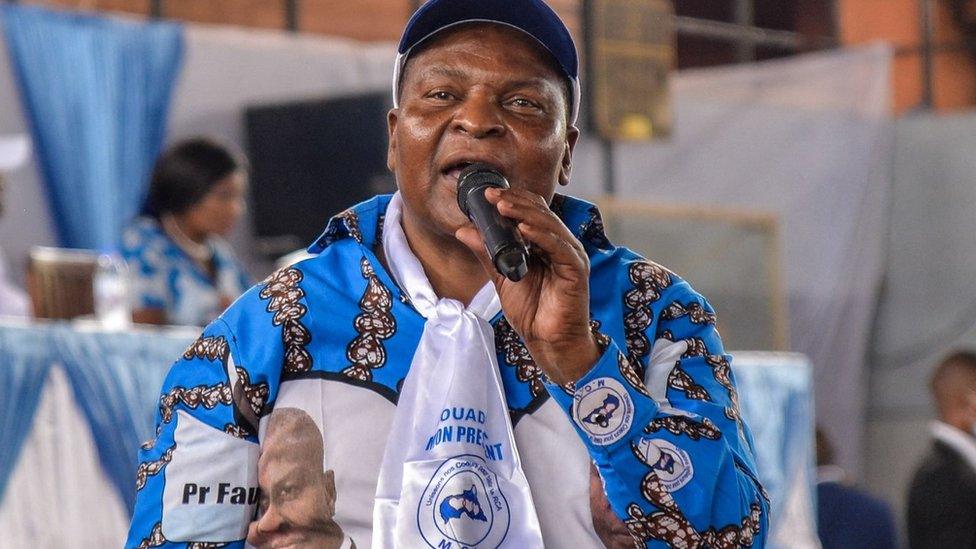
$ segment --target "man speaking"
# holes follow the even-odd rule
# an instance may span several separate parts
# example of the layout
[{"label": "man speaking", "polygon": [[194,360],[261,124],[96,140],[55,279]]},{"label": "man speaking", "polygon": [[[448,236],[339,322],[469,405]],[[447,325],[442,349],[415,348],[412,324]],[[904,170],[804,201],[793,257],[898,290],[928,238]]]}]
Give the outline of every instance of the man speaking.
[{"label": "man speaking", "polygon": [[310,250],[315,257],[278,272],[248,292],[215,321],[173,367],[162,388],[157,436],[142,449],[138,497],[128,547],[243,547],[257,498],[218,498],[216,494],[248,494],[257,484],[256,465],[271,410],[287,407],[306,411],[324,438],[323,470],[334,471],[336,502],[333,519],[355,546],[380,548],[675,547],[762,547],[767,531],[768,504],[757,479],[751,437],[739,414],[734,378],[708,303],[674,273],[608,241],[595,206],[553,191],[570,180],[580,98],[576,48],[556,13],[539,0],[430,0],[410,19],[400,41],[393,79],[394,107],[390,112],[388,164],[396,177],[398,193],[369,200],[332,219]]}]

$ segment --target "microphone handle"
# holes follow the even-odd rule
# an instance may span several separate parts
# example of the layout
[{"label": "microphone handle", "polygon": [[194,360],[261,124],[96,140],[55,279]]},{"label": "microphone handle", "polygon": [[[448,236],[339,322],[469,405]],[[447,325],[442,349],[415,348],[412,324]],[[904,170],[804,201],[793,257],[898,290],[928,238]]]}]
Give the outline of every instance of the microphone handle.
[{"label": "microphone handle", "polygon": [[498,213],[496,206],[487,201],[485,194],[486,189],[495,185],[485,183],[470,189],[467,195],[468,216],[482,234],[487,250],[498,272],[514,282],[521,280],[527,272],[527,251],[518,234],[514,222]]}]

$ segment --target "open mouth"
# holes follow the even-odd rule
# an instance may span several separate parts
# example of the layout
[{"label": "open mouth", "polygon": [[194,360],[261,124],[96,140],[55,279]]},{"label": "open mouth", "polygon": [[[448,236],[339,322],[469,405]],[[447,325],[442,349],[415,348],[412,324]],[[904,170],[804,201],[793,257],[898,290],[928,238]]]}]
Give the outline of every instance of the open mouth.
[{"label": "open mouth", "polygon": [[452,180],[456,182],[458,180],[459,176],[463,169],[473,164],[473,162],[465,161],[452,164],[445,168],[442,173]]},{"label": "open mouth", "polygon": [[493,163],[484,161],[485,160],[470,159],[472,160],[464,160],[452,163],[448,165],[442,170],[442,174],[446,177],[455,182],[457,181],[461,172],[469,166],[476,163],[483,164],[500,172],[502,171],[498,166]]}]

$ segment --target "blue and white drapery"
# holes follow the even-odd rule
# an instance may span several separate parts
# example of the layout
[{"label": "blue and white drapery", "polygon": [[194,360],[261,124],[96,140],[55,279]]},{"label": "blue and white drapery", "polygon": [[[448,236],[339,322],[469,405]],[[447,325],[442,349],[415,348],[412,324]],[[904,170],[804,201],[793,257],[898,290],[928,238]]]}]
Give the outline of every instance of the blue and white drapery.
[{"label": "blue and white drapery", "polygon": [[22,445],[33,425],[33,420],[51,363],[48,353],[43,344],[44,336],[38,331],[26,330],[8,331],[0,330],[0,356],[4,356],[4,364],[0,365],[0,502],[2,502],[10,475],[18,459]]},{"label": "blue and white drapery", "polygon": [[116,246],[123,226],[137,214],[146,191],[147,175],[161,147],[174,83],[183,57],[183,28],[174,23],[140,23],[26,6],[0,5],[0,19],[40,163],[61,246],[97,249]]},{"label": "blue and white drapery", "polygon": [[194,338],[194,332],[171,334],[152,332],[104,332],[77,330],[63,324],[18,326],[0,325],[0,407],[0,502],[4,496],[11,471],[15,468],[22,448],[31,430],[42,392],[53,366],[63,370],[78,410],[91,431],[91,437],[104,473],[130,514],[135,498],[134,482],[138,461],[137,446],[153,435],[154,417],[164,376],[173,360],[180,355]]}]

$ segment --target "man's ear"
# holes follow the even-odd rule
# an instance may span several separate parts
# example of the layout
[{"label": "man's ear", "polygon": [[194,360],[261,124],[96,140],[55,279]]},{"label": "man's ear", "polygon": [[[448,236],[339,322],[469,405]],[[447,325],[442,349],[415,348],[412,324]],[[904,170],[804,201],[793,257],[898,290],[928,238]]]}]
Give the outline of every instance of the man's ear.
[{"label": "man's ear", "polygon": [[397,144],[396,139],[396,127],[398,120],[398,108],[393,108],[388,113],[387,117],[389,142],[388,143],[388,147],[387,166],[390,171],[394,173],[396,172],[396,148]]},{"label": "man's ear", "polygon": [[561,162],[558,180],[560,185],[565,186],[569,184],[572,170],[572,158],[574,150],[580,134],[579,128],[571,125],[567,127],[567,134],[564,152]]},{"label": "man's ear", "polygon": [[325,494],[326,500],[330,508],[334,508],[335,502],[337,498],[334,470],[329,469],[324,472],[325,480]]}]

